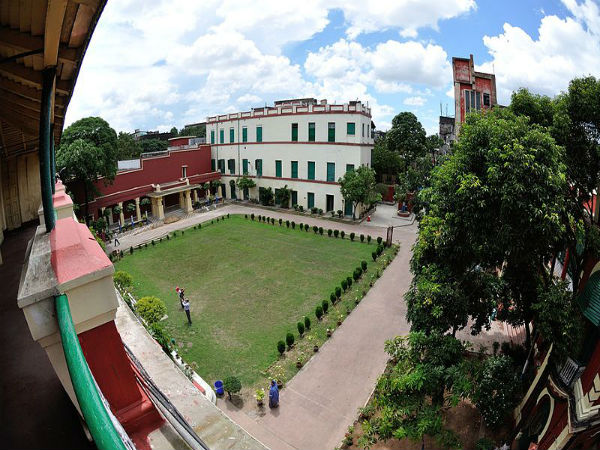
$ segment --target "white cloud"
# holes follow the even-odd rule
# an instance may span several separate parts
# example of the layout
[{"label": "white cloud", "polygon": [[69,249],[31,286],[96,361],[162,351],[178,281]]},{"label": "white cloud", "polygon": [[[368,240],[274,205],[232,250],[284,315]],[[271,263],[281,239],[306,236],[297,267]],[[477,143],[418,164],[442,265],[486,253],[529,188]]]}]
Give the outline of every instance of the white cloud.
[{"label": "white cloud", "polygon": [[409,97],[405,99],[404,99],[403,103],[406,105],[413,106],[422,106],[426,103],[426,99],[422,97],[418,96],[413,96],[415,97]]},{"label": "white cloud", "polygon": [[239,104],[258,104],[263,101],[261,97],[251,94],[248,93],[238,97],[237,102]]},{"label": "white cloud", "polygon": [[542,18],[538,31],[539,36],[536,41],[522,29],[506,23],[503,28],[503,33],[496,36],[484,36],[483,41],[493,59],[477,69],[489,72],[494,71],[497,78],[499,103],[509,104],[511,92],[521,87],[526,87],[543,94],[554,95],[567,88],[569,81],[575,77],[591,74],[600,75],[600,13],[597,6],[588,0],[580,4],[573,0],[564,0],[565,5],[575,17],[560,18],[556,16],[546,16]]}]

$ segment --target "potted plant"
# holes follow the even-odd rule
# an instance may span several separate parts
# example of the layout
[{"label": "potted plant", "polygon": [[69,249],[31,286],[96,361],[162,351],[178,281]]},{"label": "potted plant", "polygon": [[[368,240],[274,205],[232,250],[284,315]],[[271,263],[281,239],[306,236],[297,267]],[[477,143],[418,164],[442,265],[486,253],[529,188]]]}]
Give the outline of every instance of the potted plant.
[{"label": "potted plant", "polygon": [[315,353],[318,352],[319,348],[319,346],[315,344],[313,348],[313,350]]},{"label": "potted plant", "polygon": [[257,389],[255,393],[255,397],[257,402],[257,406],[261,407],[262,405],[263,407],[264,396],[265,398],[265,392],[263,388],[259,389]]},{"label": "potted plant", "polygon": [[337,320],[337,324],[339,327],[342,323],[343,319],[343,315],[339,314]]},{"label": "potted plant", "polygon": [[326,332],[327,333],[327,337],[331,337],[332,333],[332,330],[328,328]]},{"label": "potted plant", "polygon": [[301,359],[302,358],[298,357],[296,362],[296,366],[298,369],[302,367],[303,364]]}]

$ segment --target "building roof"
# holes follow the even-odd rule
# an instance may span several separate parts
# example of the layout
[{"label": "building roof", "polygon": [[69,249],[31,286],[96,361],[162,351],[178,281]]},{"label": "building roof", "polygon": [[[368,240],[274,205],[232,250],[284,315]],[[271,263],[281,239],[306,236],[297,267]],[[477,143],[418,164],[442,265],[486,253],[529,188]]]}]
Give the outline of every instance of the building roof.
[{"label": "building roof", "polygon": [[591,275],[582,291],[577,298],[578,303],[584,316],[596,326],[600,326],[600,271],[596,271]]},{"label": "building roof", "polygon": [[38,0],[34,1],[2,0],[0,4],[0,158],[36,151],[38,147],[39,124],[42,84],[42,72],[45,67],[56,66],[56,93],[53,110],[54,136],[58,143],[63,128],[65,115],[88,43],[107,0]]}]

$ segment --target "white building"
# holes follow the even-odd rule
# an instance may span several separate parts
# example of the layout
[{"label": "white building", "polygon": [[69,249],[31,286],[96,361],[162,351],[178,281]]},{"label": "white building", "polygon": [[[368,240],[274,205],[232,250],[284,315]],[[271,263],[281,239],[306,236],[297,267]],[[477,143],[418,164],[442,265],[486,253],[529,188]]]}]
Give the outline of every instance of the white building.
[{"label": "white building", "polygon": [[[348,171],[363,165],[370,166],[373,146],[371,112],[369,108],[358,101],[341,105],[329,104],[324,99],[319,103],[314,99],[276,101],[274,107],[256,108],[251,111],[217,116],[207,118],[206,131],[207,141],[211,144],[213,170],[220,170],[223,175],[224,195],[228,198],[259,198],[259,188],[271,187],[274,192],[285,185],[293,191],[290,206],[296,204],[308,208],[316,207],[324,211],[343,210],[347,215],[351,215],[351,205],[345,206],[337,180]],[[240,193],[236,186],[232,188],[230,181],[235,181],[244,174],[252,177],[258,186],[245,193]]]}]

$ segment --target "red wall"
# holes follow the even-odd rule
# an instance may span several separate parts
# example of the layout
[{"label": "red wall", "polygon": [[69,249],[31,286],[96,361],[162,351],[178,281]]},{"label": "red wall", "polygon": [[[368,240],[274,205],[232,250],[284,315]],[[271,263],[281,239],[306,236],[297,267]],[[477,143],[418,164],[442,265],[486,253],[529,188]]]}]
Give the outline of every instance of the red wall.
[{"label": "red wall", "polygon": [[189,137],[184,137],[180,138],[173,138],[168,141],[169,147],[172,147],[184,145],[189,145]]}]

